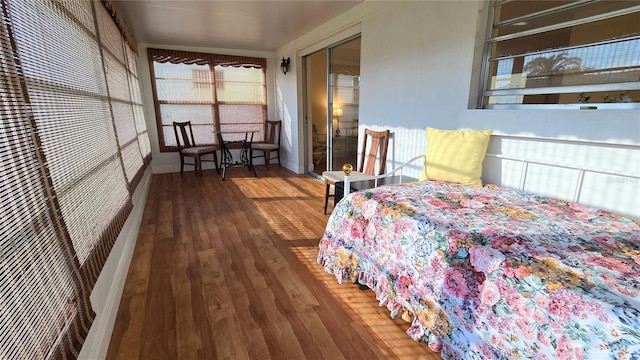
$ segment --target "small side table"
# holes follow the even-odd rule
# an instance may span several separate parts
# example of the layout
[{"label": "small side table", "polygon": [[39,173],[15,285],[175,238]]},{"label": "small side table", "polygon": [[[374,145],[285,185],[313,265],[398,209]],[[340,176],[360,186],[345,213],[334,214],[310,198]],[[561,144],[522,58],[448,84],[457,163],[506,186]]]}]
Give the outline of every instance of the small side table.
[{"label": "small side table", "polygon": [[[247,166],[249,170],[253,172],[254,176],[257,177],[257,174],[253,165],[251,156],[250,155],[250,151],[255,131],[215,131],[216,134],[221,147],[222,157],[221,161],[222,179],[224,182],[226,175],[226,169],[235,166]],[[228,146],[232,144],[241,144],[240,149],[240,161],[234,160]],[[240,140],[225,140],[223,135],[229,135],[233,137],[234,133],[237,137],[239,133],[245,136]]]},{"label": "small side table", "polygon": [[[375,180],[358,181],[354,181],[350,183],[350,192],[353,192],[373,188],[375,187]],[[334,207],[344,196],[344,181],[340,181],[335,183],[334,195]],[[389,177],[378,180],[378,186],[382,185],[399,184],[400,182],[400,175],[395,175]],[[406,183],[418,181],[418,179],[402,175],[402,183]]]}]

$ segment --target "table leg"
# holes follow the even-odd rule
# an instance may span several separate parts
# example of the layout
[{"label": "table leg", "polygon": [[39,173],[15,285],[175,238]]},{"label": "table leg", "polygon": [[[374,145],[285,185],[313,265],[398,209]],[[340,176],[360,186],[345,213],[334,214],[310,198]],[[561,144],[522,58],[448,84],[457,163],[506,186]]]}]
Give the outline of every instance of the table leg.
[{"label": "table leg", "polygon": [[[246,165],[250,172],[251,170],[256,178],[257,174],[252,162],[251,146],[254,135],[252,131],[250,139],[246,131],[244,140],[240,141],[233,141],[225,142],[223,138],[222,133],[218,132],[217,135],[221,150],[221,174],[223,182],[226,176],[226,169],[230,167]],[[232,155],[228,147],[228,143],[241,143],[240,152],[240,160],[234,163]]]},{"label": "table leg", "polygon": [[241,152],[241,163],[246,164],[249,170],[253,172],[254,176],[257,177],[257,174],[253,165],[252,160],[252,155],[251,146],[253,139],[254,134],[252,132],[250,138],[248,137],[248,133],[245,133],[245,139],[243,142]]},{"label": "table leg", "polygon": [[232,163],[233,159],[230,151],[228,148],[226,143],[223,138],[221,133],[217,134],[219,142],[221,146],[221,152],[222,162],[221,166],[222,170],[221,177],[222,175],[222,181],[224,181],[226,176],[226,169],[232,165]]}]

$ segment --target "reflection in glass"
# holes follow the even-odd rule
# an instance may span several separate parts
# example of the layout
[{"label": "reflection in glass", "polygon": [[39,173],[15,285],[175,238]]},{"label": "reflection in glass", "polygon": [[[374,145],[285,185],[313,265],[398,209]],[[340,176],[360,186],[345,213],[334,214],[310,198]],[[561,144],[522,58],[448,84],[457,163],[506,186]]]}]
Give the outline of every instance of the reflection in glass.
[{"label": "reflection in glass", "polygon": [[357,163],[358,132],[359,96],[360,66],[360,37],[341,44],[330,49],[329,68],[331,102],[330,106],[334,110],[330,112],[332,120],[331,153],[329,166],[331,170],[341,170],[344,163],[350,163],[355,167]]},{"label": "reflection in glass", "polygon": [[640,80],[640,39],[630,40],[558,51],[554,51],[503,59],[492,62],[491,67],[494,74],[489,89],[531,88],[566,85],[581,85],[636,81]]}]

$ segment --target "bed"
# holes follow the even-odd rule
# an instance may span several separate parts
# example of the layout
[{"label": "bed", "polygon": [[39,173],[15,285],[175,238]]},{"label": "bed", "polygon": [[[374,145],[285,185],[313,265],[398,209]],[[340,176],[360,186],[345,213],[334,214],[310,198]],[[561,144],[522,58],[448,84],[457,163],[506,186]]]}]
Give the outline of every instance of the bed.
[{"label": "bed", "polygon": [[357,282],[374,290],[380,305],[389,308],[392,317],[401,317],[410,323],[408,334],[448,359],[640,359],[640,222],[611,213],[577,204],[492,185],[475,187],[440,181],[423,181],[399,185],[389,185],[350,194],[335,206],[319,245],[318,262],[341,283]]}]

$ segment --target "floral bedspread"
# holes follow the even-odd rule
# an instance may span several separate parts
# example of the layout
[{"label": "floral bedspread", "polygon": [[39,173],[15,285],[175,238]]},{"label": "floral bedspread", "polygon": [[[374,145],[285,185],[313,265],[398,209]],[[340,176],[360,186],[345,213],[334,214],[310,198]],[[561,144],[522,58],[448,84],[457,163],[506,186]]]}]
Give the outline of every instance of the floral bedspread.
[{"label": "floral bedspread", "polygon": [[381,305],[390,309],[392,317],[399,316],[412,323],[407,332],[413,339],[425,343],[448,359],[640,359],[640,223],[618,215],[577,204],[495,186],[475,188],[445,182],[419,182],[404,185],[386,186],[351,194],[338,204],[330,217],[319,247],[318,262],[341,283],[358,281],[374,290]]}]

